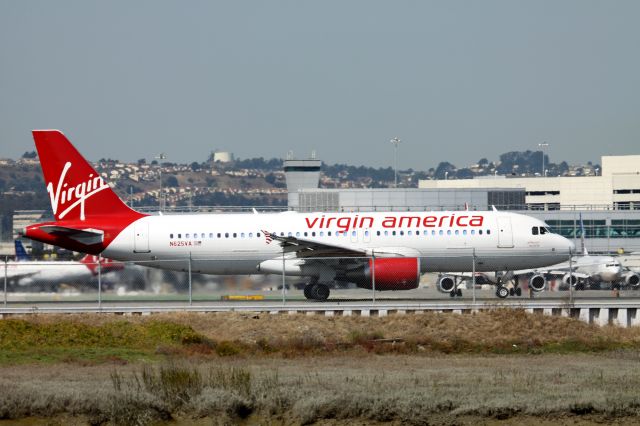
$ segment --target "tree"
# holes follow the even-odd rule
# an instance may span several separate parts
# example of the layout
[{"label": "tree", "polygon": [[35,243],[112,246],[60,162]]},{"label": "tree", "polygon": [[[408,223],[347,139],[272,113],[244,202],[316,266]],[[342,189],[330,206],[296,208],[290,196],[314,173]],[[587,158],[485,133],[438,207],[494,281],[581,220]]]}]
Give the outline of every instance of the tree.
[{"label": "tree", "polygon": [[29,152],[25,152],[22,156],[23,159],[34,159],[38,156],[37,155],[36,151],[33,151]]},{"label": "tree", "polygon": [[190,165],[190,167],[194,172],[198,171],[201,167],[200,168],[200,163],[194,161]]},{"label": "tree", "polygon": [[179,183],[176,177],[172,175],[169,175],[164,178],[163,186],[168,187],[179,187]]},{"label": "tree", "polygon": [[445,173],[450,174],[457,169],[456,168],[453,164],[452,164],[448,162],[444,161],[446,162],[440,162],[434,173],[434,177],[437,179],[444,179],[445,177]]}]

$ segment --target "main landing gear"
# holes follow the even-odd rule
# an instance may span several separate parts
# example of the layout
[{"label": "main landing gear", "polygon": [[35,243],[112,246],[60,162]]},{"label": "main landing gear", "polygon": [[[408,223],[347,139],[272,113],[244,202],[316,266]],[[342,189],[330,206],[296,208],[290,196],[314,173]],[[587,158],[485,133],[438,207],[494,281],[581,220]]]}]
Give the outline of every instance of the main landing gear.
[{"label": "main landing gear", "polygon": [[322,301],[326,301],[330,294],[330,289],[328,285],[321,283],[309,283],[304,288],[304,295],[307,299],[311,300]]},{"label": "main landing gear", "polygon": [[462,290],[463,289],[457,288],[457,284],[456,287],[452,290],[451,290],[449,294],[451,298],[458,297],[462,297]]},{"label": "main landing gear", "polygon": [[521,296],[522,294],[522,290],[519,286],[508,288],[499,283],[496,289],[496,296],[499,298],[503,299],[509,296]]}]

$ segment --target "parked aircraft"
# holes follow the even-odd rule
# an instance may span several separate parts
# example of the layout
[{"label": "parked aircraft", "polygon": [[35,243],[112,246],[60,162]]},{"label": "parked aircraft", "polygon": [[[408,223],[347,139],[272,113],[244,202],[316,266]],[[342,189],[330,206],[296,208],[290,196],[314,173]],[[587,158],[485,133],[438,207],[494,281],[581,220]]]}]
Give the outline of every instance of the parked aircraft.
[{"label": "parked aircraft", "polygon": [[[6,273],[8,284],[15,288],[17,287],[33,289],[54,290],[60,283],[77,284],[87,281],[98,273],[98,258],[94,255],[86,255],[78,261],[44,261],[30,260],[20,240],[15,240],[16,261],[6,263]],[[115,262],[109,259],[101,259],[100,268],[103,273],[123,269],[124,265],[120,262]]]},{"label": "parked aircraft", "polygon": [[634,288],[640,287],[640,274],[629,270],[623,267],[616,256],[604,255],[591,255],[589,254],[584,241],[585,235],[584,223],[580,214],[579,220],[581,231],[581,238],[582,254],[579,256],[573,256],[570,262],[566,262],[546,268],[538,268],[533,271],[522,271],[522,273],[533,273],[544,274],[547,278],[552,277],[559,278],[564,285],[570,285],[579,290],[596,286],[599,288],[602,282],[610,283],[613,288],[619,288],[623,286]]},{"label": "parked aircraft", "polygon": [[[477,271],[511,270],[551,265],[567,259],[574,244],[562,236],[549,232],[532,233],[532,229],[548,229],[543,221],[523,215],[496,211],[463,211],[368,213],[307,213],[147,215],[130,209],[110,188],[59,130],[37,130],[33,132],[55,220],[28,226],[23,233],[26,237],[74,250],[160,268],[212,274],[285,274],[307,278],[304,295],[309,299],[326,300],[335,282],[351,282],[361,287],[379,290],[401,290],[417,288],[421,273],[433,271],[471,271],[471,252],[475,250]],[[460,289],[455,289],[455,295],[461,295]]]}]

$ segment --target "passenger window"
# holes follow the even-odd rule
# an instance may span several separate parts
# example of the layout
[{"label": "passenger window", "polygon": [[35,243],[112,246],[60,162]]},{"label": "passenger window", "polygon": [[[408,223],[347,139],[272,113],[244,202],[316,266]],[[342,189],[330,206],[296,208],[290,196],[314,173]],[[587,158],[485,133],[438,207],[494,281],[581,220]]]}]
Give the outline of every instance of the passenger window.
[{"label": "passenger window", "polygon": [[435,236],[436,235],[436,231],[434,230],[432,230],[431,233],[432,236]]},{"label": "passenger window", "polygon": [[261,236],[260,233],[256,233],[256,237],[259,238]]},{"label": "passenger window", "polygon": [[451,235],[451,230],[447,230],[447,235]]},{"label": "passenger window", "polygon": [[410,229],[408,232],[407,230],[407,235],[410,236],[412,235],[412,231]]},{"label": "passenger window", "polygon": [[280,236],[284,236],[284,232],[282,232],[281,231]]},{"label": "passenger window", "polygon": [[352,237],[356,237],[357,233],[357,231],[352,231]]},{"label": "passenger window", "polygon": [[205,233],[201,233],[201,238],[204,239],[205,237]]},{"label": "passenger window", "polygon": [[322,231],[320,231],[319,234],[320,237],[323,237],[324,236],[324,232]]},{"label": "passenger window", "polygon": [[173,239],[174,235],[173,237],[173,234],[170,234],[170,239]]},{"label": "passenger window", "polygon": [[186,239],[190,238],[190,234],[188,232],[186,235],[185,233],[185,238],[188,238]]},{"label": "passenger window", "polygon": [[480,230],[478,230],[478,234],[481,235],[483,234],[483,232],[480,228]]},{"label": "passenger window", "polygon": [[465,230],[467,229],[463,230],[463,235],[467,235],[467,230]]},{"label": "passenger window", "polygon": [[394,231],[396,230],[392,231],[392,235],[395,236],[396,235],[396,231]]},{"label": "passenger window", "polygon": [[241,238],[245,238],[245,233],[242,233],[240,234]]},{"label": "passenger window", "polygon": [[455,235],[459,235],[459,230],[456,229],[455,231]]},{"label": "passenger window", "polygon": [[217,238],[221,238],[221,233],[217,233]]},{"label": "passenger window", "polygon": [[538,227],[532,227],[532,234],[534,235],[538,235]]},{"label": "passenger window", "polygon": [[423,235],[426,236],[428,235],[428,230],[424,230]]},{"label": "passenger window", "polygon": [[367,231],[369,230],[365,231],[365,236],[369,236],[369,231]]},{"label": "passenger window", "polygon": [[237,238],[237,233],[233,233],[233,238]]},{"label": "passenger window", "polygon": [[178,238],[182,238],[181,234],[178,234]]},{"label": "passenger window", "polygon": [[398,232],[400,233],[399,234],[402,236],[404,235],[404,231],[402,230]]},{"label": "passenger window", "polygon": [[443,230],[439,230],[439,235],[443,235]]},{"label": "passenger window", "polygon": [[213,233],[209,233],[209,238],[212,239],[213,239],[214,235]]},{"label": "passenger window", "polygon": [[330,237],[331,235],[331,231],[328,231],[327,233],[327,237],[328,235]]},{"label": "passenger window", "polygon": [[300,232],[296,232],[295,236],[296,234],[296,237],[298,237],[300,236]]},{"label": "passenger window", "polygon": [[487,229],[486,232],[487,236],[488,235],[491,233],[490,229]]},{"label": "passenger window", "polygon": [[306,232],[304,232],[304,237],[307,237],[308,235],[308,233]]},{"label": "passenger window", "polygon": [[[315,237],[316,236],[316,232],[314,232],[316,231],[312,232],[312,237]],[[306,232],[305,235],[306,237]]]},{"label": "passenger window", "polygon": [[470,231],[471,235],[475,235],[475,230],[471,229],[473,230]]},{"label": "passenger window", "polygon": [[253,233],[251,231],[248,235],[249,238],[252,238],[253,237]]}]

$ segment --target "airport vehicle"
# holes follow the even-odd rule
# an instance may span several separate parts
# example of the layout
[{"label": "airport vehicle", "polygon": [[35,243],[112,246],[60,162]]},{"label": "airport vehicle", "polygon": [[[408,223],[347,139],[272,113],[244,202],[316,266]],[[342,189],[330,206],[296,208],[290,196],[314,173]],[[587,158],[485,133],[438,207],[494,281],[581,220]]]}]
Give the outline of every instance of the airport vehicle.
[{"label": "airport vehicle", "polygon": [[[205,214],[147,215],[128,208],[59,130],[35,130],[33,133],[54,215],[55,221],[30,225],[23,231],[26,237],[74,250],[154,267],[211,274],[285,274],[307,278],[303,293],[309,299],[326,300],[335,282],[351,282],[361,287],[379,290],[401,290],[418,288],[421,273],[432,271],[471,271],[471,253],[475,250],[477,271],[510,270],[545,266],[566,260],[575,245],[562,236],[548,232],[532,234],[532,229],[548,229],[544,222],[528,216],[501,211],[334,213],[305,213],[289,212],[262,214]],[[461,289],[453,288],[454,295],[461,295]]]},{"label": "airport vehicle", "polygon": [[[8,284],[14,288],[27,288],[31,290],[55,290],[60,283],[75,284],[82,284],[98,274],[98,256],[88,254],[77,261],[48,261],[30,260],[20,240],[15,240],[16,261],[6,263],[6,273]],[[105,273],[123,269],[124,265],[120,262],[115,262],[109,259],[102,259],[100,263],[101,272]]]}]

